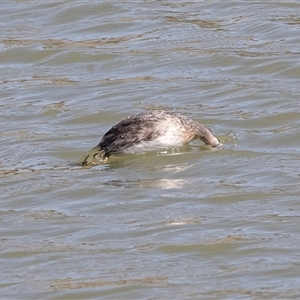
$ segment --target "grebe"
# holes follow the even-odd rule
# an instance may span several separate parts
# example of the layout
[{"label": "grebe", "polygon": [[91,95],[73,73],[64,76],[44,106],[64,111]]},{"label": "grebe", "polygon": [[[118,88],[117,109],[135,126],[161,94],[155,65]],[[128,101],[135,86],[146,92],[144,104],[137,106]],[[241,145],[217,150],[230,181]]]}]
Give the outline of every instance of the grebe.
[{"label": "grebe", "polygon": [[198,122],[178,113],[171,111],[149,111],[140,113],[136,115],[130,116],[122,120],[115,125],[103,136],[98,145],[90,150],[89,153],[80,160],[80,164],[85,166],[93,164],[96,159],[97,163],[105,162],[110,155],[122,153],[132,153],[171,148],[181,147],[196,139],[200,139],[206,144],[216,148],[220,143],[210,130]]}]

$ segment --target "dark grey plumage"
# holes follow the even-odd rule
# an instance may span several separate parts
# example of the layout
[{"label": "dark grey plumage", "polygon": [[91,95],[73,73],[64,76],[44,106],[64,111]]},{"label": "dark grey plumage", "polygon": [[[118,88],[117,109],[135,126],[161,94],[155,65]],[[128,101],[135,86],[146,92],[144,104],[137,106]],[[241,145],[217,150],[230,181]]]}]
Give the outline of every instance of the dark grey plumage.
[{"label": "dark grey plumage", "polygon": [[186,143],[189,143],[192,139],[196,138],[197,132],[200,139],[204,139],[205,143],[209,143],[205,138],[206,131],[210,131],[201,124],[178,113],[170,111],[149,111],[130,116],[122,120],[112,127],[102,138],[98,145],[99,148],[105,152],[104,156],[107,157],[114,153],[119,153],[133,146],[142,142],[149,142],[155,140],[157,137],[162,136],[167,133],[169,122],[171,127],[175,121],[179,129],[180,127],[187,133]]}]

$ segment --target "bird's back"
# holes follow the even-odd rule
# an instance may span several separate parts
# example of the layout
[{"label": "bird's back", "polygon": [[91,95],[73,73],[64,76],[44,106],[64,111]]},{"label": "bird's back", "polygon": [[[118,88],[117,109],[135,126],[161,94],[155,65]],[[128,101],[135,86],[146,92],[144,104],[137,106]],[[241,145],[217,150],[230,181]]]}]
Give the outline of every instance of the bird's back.
[{"label": "bird's back", "polygon": [[156,140],[155,147],[159,147],[159,143],[162,146],[181,145],[185,143],[186,138],[188,143],[192,137],[185,138],[184,135],[189,134],[186,128],[186,125],[190,122],[196,122],[174,112],[162,111],[152,111],[148,112],[144,112],[124,119],[115,125],[104,135],[99,144],[99,146],[108,156],[113,153],[123,152],[130,148],[138,146],[142,143],[144,145],[149,144]]}]

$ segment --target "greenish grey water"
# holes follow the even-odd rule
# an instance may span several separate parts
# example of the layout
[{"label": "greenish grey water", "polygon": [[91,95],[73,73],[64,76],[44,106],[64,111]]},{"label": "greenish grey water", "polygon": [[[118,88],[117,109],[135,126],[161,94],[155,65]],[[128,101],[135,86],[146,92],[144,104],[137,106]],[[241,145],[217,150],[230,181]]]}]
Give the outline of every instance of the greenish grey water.
[{"label": "greenish grey water", "polygon": [[[0,138],[0,240],[0,294],[3,299],[296,299],[300,296],[299,256],[300,194],[299,84],[300,74],[300,4],[295,1],[134,1],[92,2],[70,1],[53,2],[33,1],[9,1],[1,4],[0,59],[0,105],[1,109]],[[175,153],[153,153],[112,158],[109,163],[91,168],[81,168],[74,163],[97,143],[106,130],[123,117],[149,109],[168,109],[175,110],[200,121],[209,127],[224,143],[224,148],[211,152],[199,142]]]}]

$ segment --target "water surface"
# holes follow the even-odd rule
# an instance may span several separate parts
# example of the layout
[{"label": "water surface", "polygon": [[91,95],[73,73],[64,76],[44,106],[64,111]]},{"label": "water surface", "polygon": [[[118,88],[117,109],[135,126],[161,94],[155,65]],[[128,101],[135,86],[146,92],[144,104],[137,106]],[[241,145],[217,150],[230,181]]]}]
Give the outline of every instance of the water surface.
[{"label": "water surface", "polygon": [[[0,236],[1,240],[0,255],[0,294],[3,299],[280,299],[298,299],[300,295],[299,256],[300,194],[299,86],[300,72],[300,5],[295,1],[112,1],[63,1],[59,2],[13,1],[2,3],[1,11],[0,50],[0,101],[1,113],[0,136]],[[76,167],[75,162],[99,141],[102,135],[116,122],[126,116],[150,109],[164,109],[175,110],[199,121],[210,128],[224,143],[223,150],[209,151],[200,141],[175,152],[146,154],[112,158],[108,163],[91,168]]]}]

